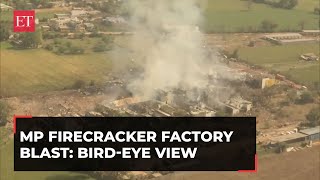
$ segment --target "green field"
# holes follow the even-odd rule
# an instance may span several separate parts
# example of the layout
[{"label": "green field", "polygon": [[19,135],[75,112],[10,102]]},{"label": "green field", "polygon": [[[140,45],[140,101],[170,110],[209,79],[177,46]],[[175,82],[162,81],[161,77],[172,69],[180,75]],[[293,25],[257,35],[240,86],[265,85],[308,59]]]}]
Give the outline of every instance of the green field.
[{"label": "green field", "polygon": [[312,62],[300,61],[299,58],[301,54],[309,53],[313,53],[319,56],[320,52],[319,45],[318,43],[313,43],[309,44],[297,44],[278,46],[270,46],[246,48],[241,48],[239,51],[239,57],[243,60],[255,65],[261,66],[270,70],[274,70],[279,72],[298,82],[303,84],[310,85],[315,82],[319,82],[319,62]]},{"label": "green field", "polygon": [[[53,18],[55,13],[65,13],[65,11],[52,11],[50,12],[42,12],[36,13],[36,19],[37,17],[40,21],[43,18]],[[1,12],[0,19],[2,21],[13,21],[13,12],[11,11],[4,11],[6,12]]]},{"label": "green field", "polygon": [[94,180],[85,174],[73,172],[20,172],[14,172],[13,169],[13,140],[10,140],[8,143],[1,147],[0,148],[0,179],[3,180]]},{"label": "green field", "polygon": [[32,93],[66,89],[70,88],[78,80],[84,80],[87,84],[92,80],[99,84],[104,81],[107,73],[110,72],[112,64],[110,55],[106,53],[88,53],[81,55],[57,55],[49,51],[42,49],[18,50],[5,49],[11,47],[6,43],[1,43],[1,92],[3,96],[12,96],[28,94]]},{"label": "green field", "polygon": [[319,29],[319,16],[314,14],[313,13],[314,8],[319,6],[319,0],[300,0],[298,6],[291,10],[287,10],[283,9],[273,8],[267,5],[253,3],[251,8],[252,9],[248,10],[247,5],[247,1],[235,0],[207,0],[207,3],[203,3],[203,8],[205,9],[204,14],[205,19],[204,26],[205,31],[210,32],[243,32],[249,29],[254,29],[258,28],[263,20],[269,20],[274,22],[278,24],[278,31],[291,31],[302,30],[298,24],[302,21],[306,22],[305,23],[305,29]]}]

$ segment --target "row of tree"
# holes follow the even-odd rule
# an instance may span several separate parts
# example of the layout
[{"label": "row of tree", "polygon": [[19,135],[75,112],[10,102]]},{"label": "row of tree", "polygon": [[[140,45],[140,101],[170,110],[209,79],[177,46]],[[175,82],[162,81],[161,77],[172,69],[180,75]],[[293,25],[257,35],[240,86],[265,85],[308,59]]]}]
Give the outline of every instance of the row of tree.
[{"label": "row of tree", "polygon": [[22,49],[37,48],[41,46],[43,41],[42,37],[42,33],[41,30],[36,30],[35,32],[29,33],[24,33],[16,34],[16,37],[11,41],[10,42],[13,47],[17,49]]},{"label": "row of tree", "polygon": [[[253,2],[258,3],[262,3],[270,5],[277,8],[288,9],[292,9],[298,5],[298,0],[277,0],[279,1],[271,0],[253,0]],[[249,0],[247,1],[252,1],[250,0]]]},{"label": "row of tree", "polygon": [[50,0],[28,0],[30,1],[22,0],[12,0],[12,3],[15,5],[15,9],[24,10],[26,10],[38,8],[52,8],[54,4],[50,3]]}]

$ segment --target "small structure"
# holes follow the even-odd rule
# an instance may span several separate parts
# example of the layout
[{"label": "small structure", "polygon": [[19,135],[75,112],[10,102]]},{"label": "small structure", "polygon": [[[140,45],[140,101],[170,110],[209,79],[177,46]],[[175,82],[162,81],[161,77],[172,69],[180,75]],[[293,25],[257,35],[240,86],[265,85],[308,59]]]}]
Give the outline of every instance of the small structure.
[{"label": "small structure", "polygon": [[300,59],[307,61],[318,61],[319,60],[319,56],[317,56],[313,53],[306,53],[308,54],[304,54],[300,56]]},{"label": "small structure", "polygon": [[293,133],[291,134],[283,135],[275,137],[273,137],[271,138],[271,142],[276,143],[280,143],[291,144],[296,143],[303,142],[307,140],[307,136],[306,134],[298,133]]},{"label": "small structure", "polygon": [[320,36],[320,30],[303,30],[301,34],[305,35],[306,36]]},{"label": "small structure", "polygon": [[301,34],[297,33],[272,33],[274,34],[270,34],[263,36],[263,39],[267,40],[271,42],[279,45],[291,43],[311,42],[315,42],[317,40],[313,38],[303,38],[303,36]]},{"label": "small structure", "polygon": [[55,15],[54,13],[54,18],[63,19],[71,17],[70,16],[70,14],[68,14],[56,13]]},{"label": "small structure", "polygon": [[71,17],[87,17],[88,15],[87,11],[80,9],[75,9],[71,11]]},{"label": "small structure", "polygon": [[320,139],[320,126],[317,126],[317,127],[301,130],[300,129],[300,133],[307,135],[307,140],[312,141],[319,141]]},{"label": "small structure", "polygon": [[84,23],[84,26],[86,30],[90,32],[94,30],[95,28],[94,24],[90,23]]},{"label": "small structure", "polygon": [[50,26],[44,25],[42,26],[41,27],[42,31],[49,31],[50,30]]},{"label": "small structure", "polygon": [[251,110],[252,106],[252,102],[245,100],[240,97],[235,97],[237,98],[233,98],[228,101],[227,102],[226,104],[239,110],[240,111],[242,111],[247,112]]},{"label": "small structure", "polygon": [[271,87],[279,83],[279,81],[275,79],[265,78],[262,79],[261,88],[263,89],[269,87]]},{"label": "small structure", "polygon": [[199,109],[191,110],[191,113],[190,114],[195,117],[214,117],[216,114],[216,112],[212,110],[205,108],[201,109]]},{"label": "small structure", "polygon": [[125,24],[128,22],[122,17],[105,17],[107,18],[102,19],[103,22],[107,24]]}]

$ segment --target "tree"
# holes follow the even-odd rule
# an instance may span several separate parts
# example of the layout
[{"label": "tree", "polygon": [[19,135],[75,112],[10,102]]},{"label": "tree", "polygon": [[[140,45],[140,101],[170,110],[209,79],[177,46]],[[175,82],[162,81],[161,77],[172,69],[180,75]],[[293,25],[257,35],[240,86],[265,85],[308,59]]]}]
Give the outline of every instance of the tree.
[{"label": "tree", "polygon": [[43,40],[42,39],[42,34],[40,30],[35,31],[37,32],[27,33],[20,34],[17,40],[17,43],[13,43],[13,47],[14,46],[17,48],[27,49],[30,48],[37,48],[41,45]]},{"label": "tree", "polygon": [[306,21],[304,20],[303,20],[299,22],[298,25],[302,31],[303,29],[304,31],[305,27]]},{"label": "tree", "polygon": [[298,0],[280,0],[279,2],[275,4],[275,6],[280,8],[287,9],[292,9],[296,6],[298,5]]},{"label": "tree", "polygon": [[10,35],[10,33],[8,29],[9,28],[7,28],[2,25],[0,25],[0,41],[4,41],[8,39]]},{"label": "tree", "polygon": [[262,20],[261,27],[262,32],[273,32],[278,26],[279,25],[269,20],[264,20],[263,22]]},{"label": "tree", "polygon": [[320,125],[320,109],[318,108],[315,108],[311,109],[309,113],[306,116],[306,118],[310,126],[314,127]]},{"label": "tree", "polygon": [[0,126],[2,126],[6,124],[7,122],[8,115],[9,111],[9,107],[8,106],[4,101],[0,101]]},{"label": "tree", "polygon": [[298,101],[299,104],[303,104],[312,103],[314,100],[312,94],[308,91],[304,91],[301,95]]}]

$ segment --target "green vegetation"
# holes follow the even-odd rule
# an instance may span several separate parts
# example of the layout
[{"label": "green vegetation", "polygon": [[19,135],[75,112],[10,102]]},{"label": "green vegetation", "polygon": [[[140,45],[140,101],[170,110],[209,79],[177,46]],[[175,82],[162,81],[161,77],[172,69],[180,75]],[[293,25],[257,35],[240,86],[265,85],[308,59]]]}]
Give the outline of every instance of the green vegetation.
[{"label": "green vegetation", "polygon": [[9,108],[5,101],[0,100],[0,126],[5,125],[7,121],[9,110]]},{"label": "green vegetation", "polygon": [[42,34],[41,30],[37,30],[36,32],[28,33],[19,34],[19,37],[14,41],[12,41],[12,44],[14,48],[18,49],[22,49],[37,48],[41,45],[43,41],[42,38]]},{"label": "green vegetation", "polygon": [[279,46],[248,47],[239,49],[239,58],[251,64],[266,68],[272,71],[278,72],[287,76],[288,78],[300,83],[308,85],[313,85],[319,81],[319,62],[310,62],[299,60],[300,55],[307,53],[313,53],[317,55],[320,55],[319,44],[317,43],[312,43],[308,44],[295,44]]},{"label": "green vegetation", "polygon": [[111,62],[111,55],[106,53],[88,53],[80,55],[57,55],[44,49],[13,50],[11,49],[9,43],[1,43],[1,96],[8,96],[27,94],[72,88],[75,82],[80,79],[89,84],[92,79],[98,84],[103,82],[107,73],[110,71],[112,63]]},{"label": "green vegetation", "polygon": [[319,108],[315,108],[311,109],[309,113],[306,116],[306,118],[308,122],[309,126],[313,127],[318,126],[320,125],[320,115]]},{"label": "green vegetation", "polygon": [[319,29],[319,16],[313,13],[315,7],[319,6],[318,0],[307,0],[299,1],[299,3],[294,9],[290,10],[285,9],[275,8],[269,5],[263,4],[252,3],[248,10],[248,2],[239,0],[207,0],[207,3],[203,3],[202,8],[206,10],[204,10],[204,15],[205,19],[203,28],[207,32],[251,32],[258,31],[261,26],[262,21],[266,20],[274,23],[278,25],[275,30],[278,31],[299,31],[300,29],[299,22],[305,21],[305,29]]},{"label": "green vegetation", "polygon": [[[45,19],[53,18],[55,13],[65,13],[65,11],[51,11],[45,12],[47,11],[43,11],[39,12],[36,12],[36,18],[40,19],[38,20]],[[11,11],[3,11],[5,12],[1,12],[0,20],[1,22],[4,21],[9,21],[9,22],[13,21],[13,12]]]}]

